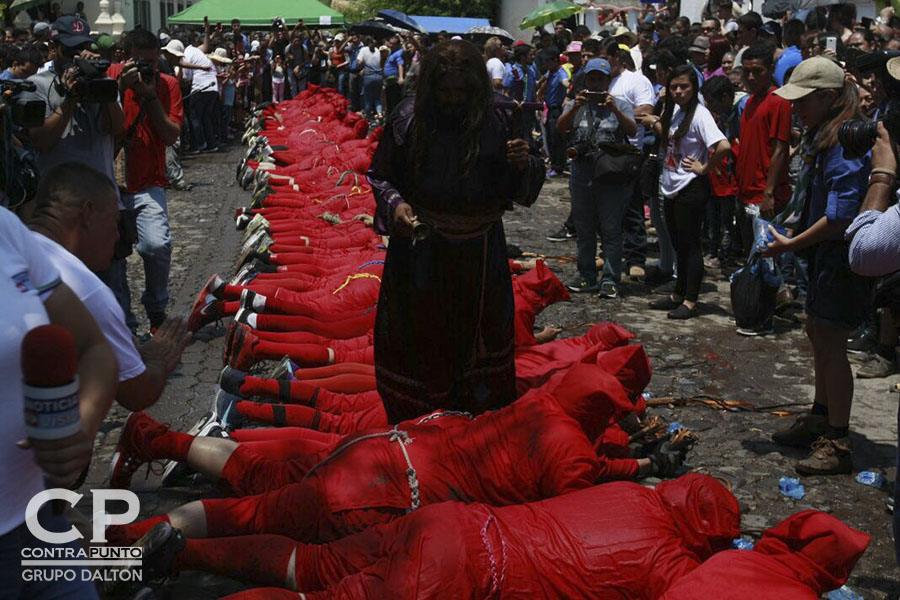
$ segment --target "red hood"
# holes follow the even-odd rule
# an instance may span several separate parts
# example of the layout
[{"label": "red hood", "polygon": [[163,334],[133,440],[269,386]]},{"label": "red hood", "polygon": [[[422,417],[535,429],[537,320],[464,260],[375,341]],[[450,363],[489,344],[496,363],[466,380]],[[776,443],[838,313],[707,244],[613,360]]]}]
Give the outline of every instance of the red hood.
[{"label": "red hood", "polygon": [[520,298],[526,302],[538,313],[548,306],[557,302],[570,300],[570,294],[562,283],[543,261],[537,261],[535,268],[526,273],[515,278],[513,284],[517,291],[516,298]]},{"label": "red hood", "polygon": [[642,345],[631,345],[617,347],[605,352],[599,352],[596,356],[596,364],[606,372],[615,376],[624,387],[630,398],[635,398],[643,392],[650,380],[652,371],[648,357],[647,357]]},{"label": "red hood", "polygon": [[669,510],[683,538],[685,546],[697,556],[700,561],[704,561],[713,554],[729,547],[734,539],[740,535],[740,512],[737,500],[723,485],[713,478],[706,475],[691,473],[674,480],[662,482],[656,486],[656,491]]},{"label": "red hood", "polygon": [[767,529],[753,550],[770,555],[789,568],[798,578],[820,595],[827,591],[838,588],[845,584],[853,568],[866,549],[871,539],[868,535],[852,528],[828,514],[817,511],[803,511],[789,517],[774,527]]},{"label": "red hood", "polygon": [[614,375],[607,372],[595,364],[575,363],[560,379],[558,384],[550,392],[564,411],[580,423],[589,439],[593,441],[610,425],[632,410],[633,406],[624,388]]}]

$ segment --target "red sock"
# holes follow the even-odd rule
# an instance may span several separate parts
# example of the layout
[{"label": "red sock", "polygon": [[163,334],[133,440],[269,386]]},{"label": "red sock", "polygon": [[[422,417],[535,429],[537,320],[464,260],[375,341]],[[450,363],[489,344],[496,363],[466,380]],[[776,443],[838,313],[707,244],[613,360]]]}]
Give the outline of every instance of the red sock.
[{"label": "red sock", "polygon": [[317,429],[322,417],[321,413],[317,410],[304,406],[276,404],[264,404],[242,401],[234,404],[239,414],[249,420],[270,424],[281,427],[285,426],[302,427],[313,429]]},{"label": "red sock", "polygon": [[217,304],[217,313],[221,316],[234,316],[241,307],[241,306],[239,301],[224,301]]},{"label": "red sock", "polygon": [[186,461],[188,452],[195,438],[189,434],[168,430],[166,432],[154,438],[150,443],[150,448],[154,458],[172,460],[182,462]]},{"label": "red sock", "polygon": [[335,339],[344,339],[366,335],[374,325],[374,313],[364,316],[332,322],[324,322],[300,316],[259,314],[257,318],[257,328],[261,330],[282,331],[307,331]]},{"label": "red sock", "polygon": [[107,542],[111,546],[127,546],[132,544],[151,529],[155,525],[162,522],[169,522],[169,515],[162,515],[153,517],[133,523],[124,525],[111,525],[107,528],[106,533]]},{"label": "red sock", "polygon": [[295,377],[302,380],[322,379],[344,374],[367,375],[373,378],[375,373],[373,365],[347,362],[323,367],[311,368],[307,368],[295,371]]},{"label": "red sock", "polygon": [[289,427],[281,428],[268,428],[240,429],[232,431],[230,435],[234,440],[242,443],[247,442],[274,440],[301,439],[324,444],[333,445],[342,438],[338,435],[330,433],[313,431],[305,428]]},{"label": "red sock", "polygon": [[315,366],[331,364],[335,357],[335,352],[328,347],[314,344],[288,344],[259,340],[253,349],[253,357],[262,360],[277,360],[287,355],[296,363],[301,366]]},{"label": "red sock", "polygon": [[263,396],[276,399],[282,402],[294,404],[307,404],[316,396],[317,387],[301,381],[291,381],[268,379],[263,379],[251,376],[246,376],[240,390],[245,397],[256,396]]},{"label": "red sock", "polygon": [[[196,570],[235,578],[256,584],[281,587],[285,586],[288,562],[298,542],[286,537],[277,535],[252,535],[238,537],[207,539],[189,539],[184,550],[176,555],[172,567],[174,572],[189,570]],[[299,597],[295,592],[291,592],[293,598]],[[271,599],[272,595],[258,597]]]},{"label": "red sock", "polygon": [[318,379],[310,379],[304,380],[308,383],[332,392],[345,394],[370,392],[376,390],[376,384],[374,375],[356,374],[344,374]]}]

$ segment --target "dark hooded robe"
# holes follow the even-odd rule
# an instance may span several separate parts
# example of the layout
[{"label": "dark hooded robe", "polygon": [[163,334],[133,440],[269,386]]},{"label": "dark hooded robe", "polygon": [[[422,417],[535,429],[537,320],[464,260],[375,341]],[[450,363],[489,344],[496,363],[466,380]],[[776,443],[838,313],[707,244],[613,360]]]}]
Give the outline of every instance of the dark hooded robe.
[{"label": "dark hooded robe", "polygon": [[426,142],[419,176],[415,174],[415,159],[411,147],[414,134],[414,97],[402,101],[389,117],[368,174],[376,199],[375,231],[390,236],[394,210],[401,202],[407,202],[430,233],[425,239],[391,238],[386,257],[377,310],[374,341],[377,386],[390,422],[395,423],[443,408],[478,413],[505,405],[515,400],[514,333],[514,303],[502,221],[503,211],[511,209],[513,202],[528,206],[536,200],[546,175],[541,157],[530,154],[527,169],[520,171],[506,162],[507,142],[516,137],[512,112],[496,108],[491,110],[482,129],[477,160],[468,175],[460,176],[465,149],[461,125],[455,122],[441,123]]}]

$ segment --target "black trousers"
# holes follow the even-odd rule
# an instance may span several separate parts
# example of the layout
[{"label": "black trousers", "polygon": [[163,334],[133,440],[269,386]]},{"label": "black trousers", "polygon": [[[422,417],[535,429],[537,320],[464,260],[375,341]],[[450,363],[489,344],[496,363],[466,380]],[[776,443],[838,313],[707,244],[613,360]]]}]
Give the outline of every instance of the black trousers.
[{"label": "black trousers", "polygon": [[664,209],[666,221],[676,254],[677,266],[677,276],[674,296],[693,302],[697,301],[704,272],[702,245],[702,229],[709,192],[709,183],[707,177],[697,176],[674,197],[665,199]]}]

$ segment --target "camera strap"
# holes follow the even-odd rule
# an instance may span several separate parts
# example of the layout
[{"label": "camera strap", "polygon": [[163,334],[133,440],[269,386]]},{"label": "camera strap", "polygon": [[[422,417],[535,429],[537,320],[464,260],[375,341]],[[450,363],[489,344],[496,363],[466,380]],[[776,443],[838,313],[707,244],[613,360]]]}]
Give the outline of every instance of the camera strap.
[{"label": "camera strap", "polygon": [[117,145],[116,150],[116,156],[127,145],[146,116],[147,108],[147,103],[142,103],[138,114],[134,121],[128,129],[122,139]]}]

